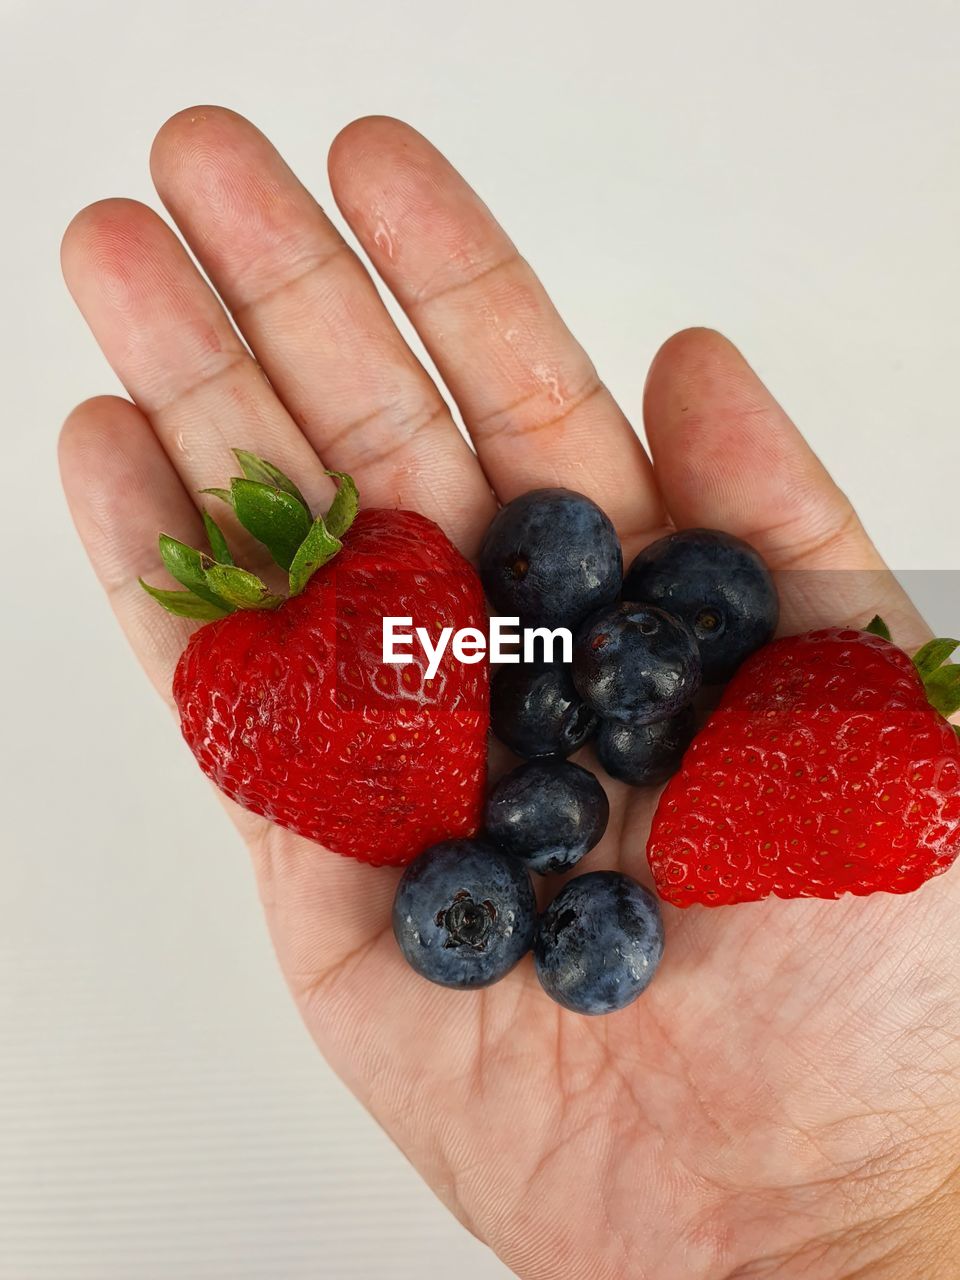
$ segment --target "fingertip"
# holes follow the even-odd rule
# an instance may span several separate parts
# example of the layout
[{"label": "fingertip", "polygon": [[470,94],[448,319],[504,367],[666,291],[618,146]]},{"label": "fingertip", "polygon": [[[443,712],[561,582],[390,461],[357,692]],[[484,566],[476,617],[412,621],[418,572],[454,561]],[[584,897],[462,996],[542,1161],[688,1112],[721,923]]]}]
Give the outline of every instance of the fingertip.
[{"label": "fingertip", "polygon": [[81,402],[66,417],[59,433],[57,451],[62,482],[69,501],[73,506],[75,497],[81,496],[88,505],[112,497],[119,504],[125,494],[138,485],[138,476],[144,472],[146,458],[154,465],[155,438],[147,420],[135,405],[119,396],[100,395]]},{"label": "fingertip", "polygon": [[119,396],[101,395],[92,397],[76,405],[67,415],[62,424],[58,439],[58,452],[61,458],[71,456],[75,451],[87,448],[88,442],[99,441],[106,435],[112,435],[125,418],[142,419],[142,415],[132,403]]},{"label": "fingertip", "polygon": [[129,282],[131,274],[127,267],[144,255],[154,224],[160,223],[156,213],[141,202],[126,198],[114,197],[98,201],[80,210],[71,220],[62,236],[60,256],[62,273],[69,289],[76,297],[78,282],[91,270],[109,289],[111,280],[119,295]]},{"label": "fingertip", "polygon": [[276,183],[268,178],[278,159],[269,141],[250,120],[224,106],[204,105],[185,109],[174,114],[159,128],[151,147],[149,161],[151,175],[163,203],[177,215],[180,207],[187,198],[221,216],[225,207],[237,204],[237,189],[258,191],[262,187],[270,189],[272,199],[276,198]]},{"label": "fingertip", "polygon": [[742,359],[738,350],[730,340],[717,330],[708,326],[689,326],[673,334],[662,343],[651,364],[651,373],[662,363],[668,366],[675,362],[682,364],[691,361],[701,363],[734,353]]},{"label": "fingertip", "polygon": [[695,327],[680,331],[663,343],[650,368],[644,398],[646,432],[668,508],[677,525],[716,527],[757,542],[772,561],[783,564],[794,560],[835,559],[853,548],[858,560],[867,557],[867,543],[848,502],[793,423],[733,343],[714,329]]},{"label": "fingertip", "polygon": [[228,108],[213,104],[200,104],[179,110],[169,117],[159,128],[154,138],[150,152],[150,170],[155,175],[174,157],[202,141],[207,146],[209,139],[229,129],[242,128],[255,129],[250,121],[238,113]]},{"label": "fingertip", "polygon": [[113,206],[124,201],[108,198],[93,203],[78,210],[69,221],[61,237],[60,250],[61,267],[66,277],[76,258],[77,250],[86,245],[95,233],[103,218],[108,217]]},{"label": "fingertip", "polygon": [[[651,363],[644,390],[644,417],[647,437],[674,521],[684,524],[695,522],[694,516],[709,523],[709,513],[740,510],[748,506],[744,481],[747,474],[760,463],[774,475],[784,463],[777,430],[772,430],[774,412],[780,412],[733,343],[715,329],[697,326],[678,331],[663,343]],[[758,408],[765,420],[756,422]]]},{"label": "fingertip", "polygon": [[349,221],[356,217],[369,221],[381,217],[388,220],[398,217],[431,217],[443,200],[444,190],[456,176],[446,158],[421,134],[403,121],[387,116],[367,116],[351,122],[333,139],[328,156],[328,176],[335,199]]},{"label": "fingertip", "polygon": [[103,395],[81,402],[68,414],[61,429],[58,444],[58,458],[64,491],[76,525],[102,583],[112,592],[134,579],[154,562],[157,532],[164,526],[193,535],[199,528],[199,517],[144,414],[133,403],[119,396]]},{"label": "fingertip", "polygon": [[146,670],[165,698],[170,702],[170,676],[191,627],[164,613],[143,592],[137,581],[164,573],[157,552],[157,534],[166,528],[194,544],[201,534],[200,518],[141,410],[120,396],[96,396],[79,404],[68,415],[60,432],[58,453],[63,485],[71,513],[92,565]]},{"label": "fingertip", "polygon": [[510,252],[513,247],[475,191],[470,188],[448,159],[426,138],[407,123],[389,116],[368,116],[350,123],[338,135],[331,147],[328,162],[330,184],[337,205],[380,272],[386,271],[403,306],[418,301],[419,289],[407,292],[412,273],[437,273],[433,283],[442,288],[447,277],[455,278],[465,265],[480,272]]},{"label": "fingertip", "polygon": [[125,197],[107,197],[89,204],[77,212],[68,224],[63,237],[63,243],[68,246],[89,241],[119,225],[126,226],[133,220],[155,218],[156,214],[146,205],[139,201]]},{"label": "fingertip", "polygon": [[344,174],[365,157],[373,157],[417,144],[430,145],[420,133],[407,123],[395,117],[381,114],[371,114],[354,119],[343,127],[332,140],[328,155],[328,170],[331,177]]},{"label": "fingertip", "polygon": [[224,107],[197,107],[176,114],[159,130],[151,152],[151,174],[161,199],[218,284],[228,305],[244,306],[254,297],[317,256],[315,242],[322,216],[317,205],[266,136],[246,118]]},{"label": "fingertip", "polygon": [[647,374],[644,391],[645,410],[655,431],[671,411],[688,412],[687,399],[701,400],[714,394],[733,379],[750,380],[760,385],[755,375],[739,350],[724,334],[710,327],[694,326],[680,330],[665,341],[654,356]]}]

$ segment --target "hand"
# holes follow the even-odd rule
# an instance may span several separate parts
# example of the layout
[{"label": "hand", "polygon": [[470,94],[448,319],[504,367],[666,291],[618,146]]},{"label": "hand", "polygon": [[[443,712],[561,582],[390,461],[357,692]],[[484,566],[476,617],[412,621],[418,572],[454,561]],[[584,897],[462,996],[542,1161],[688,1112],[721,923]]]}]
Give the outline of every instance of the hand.
[{"label": "hand", "polygon": [[[715,332],[691,329],[669,340],[652,363],[645,398],[649,456],[511,242],[451,166],[417,132],[390,118],[360,119],[338,135],[329,157],[332,186],[343,215],[420,335],[469,428],[476,456],[458,432],[442,397],[391,321],[366,270],[264,137],[234,113],[203,107],[177,115],[159,133],[151,159],[158,192],[225,305],[207,286],[179,241],[155,213],[133,201],[109,200],[82,211],[65,234],[62,264],[71,291],[132,401],[106,396],[80,405],[65,423],[61,449],[64,482],[79,530],[121,623],[163,697],[190,627],[164,614],[137,586],[138,574],[157,580],[160,528],[194,545],[201,539],[196,492],[230,474],[233,444],[258,452],[298,478],[316,509],[329,495],[324,466],[352,472],[366,504],[417,507],[472,556],[499,500],[547,483],[586,491],[617,523],[628,559],[668,524],[718,527],[750,539],[780,576],[784,630],[866,621],[879,611],[906,648],[928,635],[837,488],[736,350]],[[430,986],[403,964],[388,927],[397,874],[341,859],[228,805],[248,843],[282,969],[317,1045],[454,1212],[524,1278],[577,1280],[942,1275],[941,1249],[954,1257],[960,1094],[960,873],[948,874],[909,898],[780,902],[717,911],[665,909],[666,959],[651,989],[630,1009],[599,1020],[570,1015],[542,995],[529,960],[497,987],[465,995]],[[587,867],[617,866],[643,879],[650,797],[606,782],[613,808],[609,832]]]}]

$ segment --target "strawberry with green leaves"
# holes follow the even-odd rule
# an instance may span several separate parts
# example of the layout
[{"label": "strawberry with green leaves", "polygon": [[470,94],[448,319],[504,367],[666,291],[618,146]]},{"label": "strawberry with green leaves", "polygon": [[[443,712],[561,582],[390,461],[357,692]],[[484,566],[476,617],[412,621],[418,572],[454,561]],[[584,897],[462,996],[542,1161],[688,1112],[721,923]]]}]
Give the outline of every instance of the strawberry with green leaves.
[{"label": "strawberry with green leaves", "polygon": [[720,905],[757,900],[768,896],[837,898],[844,894],[907,893],[949,868],[960,853],[960,735],[945,717],[960,709],[960,667],[947,662],[959,642],[947,639],[932,640],[911,659],[891,641],[886,625],[877,617],[866,630],[826,629],[777,640],[749,658],[731,681],[718,707],[686,753],[680,769],[661,795],[649,838],[648,855],[660,896],[676,905]]},{"label": "strawberry with green leaves", "polygon": [[296,484],[268,462],[237,449],[242,474],[226,489],[206,490],[229,504],[241,526],[262,543],[289,580],[287,596],[272,590],[262,578],[236,565],[220,527],[205,513],[209,554],[161,534],[160,554],[182,591],[143,586],[166,610],[207,623],[194,633],[178,663],[172,687],[183,734],[203,771],[238,804],[335,851],[374,864],[402,864],[439,839],[473,835],[479,825],[485,780],[488,691],[487,664],[462,665],[447,651],[433,680],[421,649],[406,666],[382,662],[382,617],[409,616],[426,627],[483,627],[487,616],[478,575],[433,522],[409,510],[359,510],[357,489],[350,477],[337,472],[338,490],[328,513],[314,517]]}]

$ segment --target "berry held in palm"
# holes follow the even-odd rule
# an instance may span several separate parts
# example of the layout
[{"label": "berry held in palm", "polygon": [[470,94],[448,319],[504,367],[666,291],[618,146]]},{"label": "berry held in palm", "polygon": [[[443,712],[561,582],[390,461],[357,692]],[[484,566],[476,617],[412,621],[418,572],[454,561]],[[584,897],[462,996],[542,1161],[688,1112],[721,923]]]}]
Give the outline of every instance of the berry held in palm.
[{"label": "berry held in palm", "polygon": [[908,893],[949,868],[960,853],[960,737],[945,717],[960,708],[960,667],[944,665],[958,642],[935,639],[912,659],[891,642],[882,621],[875,619],[870,630],[826,629],[775,641],[744,663],[661,797],[649,837],[648,856],[661,897],[676,905],[719,905],[756,900],[767,896],[837,898],[844,894]]},{"label": "berry held in palm", "polygon": [[381,662],[382,616],[412,612],[456,629],[485,625],[482,589],[474,571],[434,523],[411,511],[359,509],[356,489],[349,477],[338,474],[339,488],[328,513],[314,517],[296,485],[269,463],[237,450],[244,475],[214,494],[229,504],[240,524],[263,544],[288,578],[289,597],[273,593],[261,578],[235,565],[225,538],[210,516],[205,517],[211,551],[202,553],[163,535],[159,544],[165,565],[184,590],[146,589],[170,611],[208,622],[193,634],[176,668],[173,689],[184,736],[205,774],[240,805],[333,850],[374,864],[407,862],[432,842],[475,833],[482,813],[489,711],[487,666],[460,664],[448,653],[431,680],[422,654],[400,669]]},{"label": "berry held in palm", "polygon": [[655,605],[678,617],[691,631],[699,646],[704,682],[715,683],[725,682],[748,656],[773,638],[779,617],[779,602],[771,575],[759,554],[743,540],[717,530],[685,529],[671,533],[647,546],[633,561],[624,579],[623,599]]},{"label": "berry held in palm", "polygon": [[654,896],[630,877],[609,870],[577,876],[567,882],[540,919],[534,946],[537,975],[543,988],[555,1001],[574,1012],[590,1015],[610,1013],[628,1006],[644,991],[654,977],[663,954],[664,934],[659,906]]},{"label": "berry held in palm", "polygon": [[562,488],[530,490],[502,507],[488,528],[480,553],[480,575],[494,613],[519,617],[524,626],[576,626],[585,616],[618,596],[622,577],[622,551],[615,528],[604,512],[585,496]]},{"label": "berry held in palm", "polygon": [[519,859],[532,870],[543,874],[567,871],[596,846],[605,832],[609,816],[609,802],[602,786],[594,774],[576,764],[562,760],[537,760],[523,764],[503,777],[492,790],[485,809],[485,824],[488,835],[506,852]]},{"label": "berry held in palm", "polygon": [[566,757],[581,748],[595,733],[599,722],[597,715],[581,701],[574,686],[570,667],[561,663],[534,662],[529,664],[500,666],[491,681],[491,726],[495,735],[516,754],[528,759],[553,756]]},{"label": "berry held in palm", "polygon": [[398,884],[393,909],[393,931],[404,957],[420,975],[440,985],[463,989],[485,987],[505,976],[532,946],[536,922],[536,904],[529,873],[516,861],[483,840],[458,840],[443,841],[420,854],[406,869]]},{"label": "berry held in palm", "polygon": [[597,757],[609,776],[634,786],[655,786],[664,782],[677,771],[681,760],[695,733],[695,718],[692,706],[688,706],[674,716],[649,724],[635,724],[620,720],[603,720],[596,742]]},{"label": "berry held in palm", "polygon": [[660,609],[626,602],[603,609],[589,617],[576,638],[573,656],[573,680],[581,699],[603,718],[647,724],[672,717],[690,703],[701,685],[701,664],[696,640],[683,622]]}]

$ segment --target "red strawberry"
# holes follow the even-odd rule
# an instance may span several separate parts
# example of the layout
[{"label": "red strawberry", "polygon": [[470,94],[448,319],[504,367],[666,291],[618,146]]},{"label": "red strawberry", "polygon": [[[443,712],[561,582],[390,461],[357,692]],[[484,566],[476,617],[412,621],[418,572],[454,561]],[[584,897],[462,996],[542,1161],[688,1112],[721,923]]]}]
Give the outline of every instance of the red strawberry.
[{"label": "red strawberry", "polygon": [[648,856],[660,896],[676,905],[722,905],[776,896],[836,898],[845,893],[909,892],[948,868],[960,852],[960,738],[944,717],[960,706],[960,667],[944,666],[957,641],[932,641],[912,661],[890,641],[884,625],[876,618],[869,631],[828,629],[779,640],[760,650],[743,664],[660,798],[649,839]]},{"label": "red strawberry", "polygon": [[486,616],[482,588],[475,572],[433,522],[411,511],[356,510],[356,489],[344,475],[330,513],[313,521],[296,486],[268,464],[238,450],[245,477],[219,493],[290,574],[291,598],[273,596],[261,580],[234,566],[221,532],[205,517],[215,560],[162,535],[160,553],[185,592],[148,591],[174,612],[214,620],[194,633],[178,664],[173,685],[183,733],[202,769],[224,792],[246,808],[340,853],[374,864],[403,864],[440,839],[474,834],[480,823],[484,792],[488,709],[487,664],[463,665],[447,649],[434,680],[425,679],[427,660],[415,644],[413,663],[401,666],[382,663],[382,617],[412,617],[414,627],[484,627]]}]

